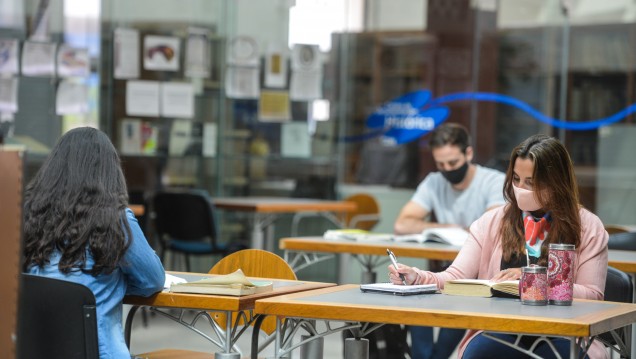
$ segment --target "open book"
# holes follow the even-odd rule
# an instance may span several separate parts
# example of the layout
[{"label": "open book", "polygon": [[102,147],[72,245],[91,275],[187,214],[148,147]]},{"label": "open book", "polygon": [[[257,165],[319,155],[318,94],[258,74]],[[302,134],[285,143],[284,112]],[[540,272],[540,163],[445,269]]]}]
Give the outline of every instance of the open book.
[{"label": "open book", "polygon": [[510,281],[494,282],[488,280],[470,279],[460,279],[456,280],[446,281],[442,293],[452,295],[471,296],[484,297],[501,296],[498,292],[503,293],[503,296],[519,296],[519,280]]},{"label": "open book", "polygon": [[440,227],[438,228],[432,228],[424,230],[421,234],[403,235],[398,235],[394,236],[394,240],[399,241],[410,241],[422,243],[425,242],[435,242],[447,244],[455,246],[463,246],[470,233],[462,228],[456,227]]},{"label": "open book", "polygon": [[237,296],[241,296],[273,291],[273,283],[270,281],[255,281],[247,279],[242,271],[239,269],[232,274],[211,277],[191,282],[179,283],[173,283],[170,287],[170,292],[224,295]]},{"label": "open book", "polygon": [[385,293],[397,295],[412,295],[430,293],[437,293],[437,284],[409,285],[398,285],[390,283],[373,283],[371,284],[364,284],[360,285],[361,291],[366,292]]}]

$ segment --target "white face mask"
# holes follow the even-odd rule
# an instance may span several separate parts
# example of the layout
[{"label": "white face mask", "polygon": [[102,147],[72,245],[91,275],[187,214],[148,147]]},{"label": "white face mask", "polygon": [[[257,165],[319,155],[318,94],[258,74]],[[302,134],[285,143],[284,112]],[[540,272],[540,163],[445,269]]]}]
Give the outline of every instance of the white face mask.
[{"label": "white face mask", "polygon": [[513,188],[517,203],[518,207],[523,211],[530,212],[538,210],[542,208],[542,206],[536,199],[533,191],[528,190],[521,188],[519,188],[513,185]]}]

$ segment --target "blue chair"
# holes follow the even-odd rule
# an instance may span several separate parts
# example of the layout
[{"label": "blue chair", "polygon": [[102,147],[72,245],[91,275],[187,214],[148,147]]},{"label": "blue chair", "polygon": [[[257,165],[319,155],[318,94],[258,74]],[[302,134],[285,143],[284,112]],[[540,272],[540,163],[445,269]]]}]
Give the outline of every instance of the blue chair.
[{"label": "blue chair", "polygon": [[636,232],[623,232],[619,233],[614,233],[609,235],[608,242],[608,249],[621,250],[636,251]]},{"label": "blue chair", "polygon": [[[605,292],[604,300],[608,301],[629,303],[633,303],[633,283],[629,275],[613,267],[608,267],[604,294]],[[601,334],[598,339],[611,349],[616,352],[622,357],[630,357],[629,346],[628,344],[631,339],[631,326],[626,326],[613,332]]]},{"label": "blue chair", "polygon": [[80,284],[68,281],[28,274],[22,274],[18,320],[17,351],[17,358],[24,359],[37,359],[41,358],[58,359],[99,359],[99,354],[97,328],[96,305],[95,297],[89,288]]},{"label": "blue chair", "polygon": [[160,256],[163,263],[165,251],[170,251],[183,254],[185,257],[186,271],[190,272],[190,255],[216,255],[225,256],[228,252],[228,246],[224,243],[218,243],[218,231],[215,218],[215,209],[211,199],[207,192],[203,190],[180,190],[178,191],[165,191],[156,193],[153,200],[154,222],[161,249]]}]

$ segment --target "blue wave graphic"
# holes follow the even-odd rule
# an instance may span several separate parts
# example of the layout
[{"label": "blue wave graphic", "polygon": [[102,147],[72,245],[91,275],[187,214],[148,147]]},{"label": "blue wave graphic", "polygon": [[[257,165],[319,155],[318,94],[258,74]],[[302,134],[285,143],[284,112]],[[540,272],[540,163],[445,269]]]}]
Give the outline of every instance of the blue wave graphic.
[{"label": "blue wave graphic", "polygon": [[529,105],[522,101],[510,96],[492,93],[476,92],[466,92],[462,93],[456,93],[442,96],[432,100],[426,106],[433,106],[451,102],[469,100],[496,102],[509,105],[527,113],[538,120],[554,127],[578,131],[591,130],[617,122],[631,114],[636,112],[636,104],[633,104],[618,112],[610,116],[591,121],[579,122],[568,122],[558,119],[546,116]]},{"label": "blue wave graphic", "polygon": [[[514,107],[528,114],[537,120],[557,128],[576,131],[583,131],[592,130],[618,122],[636,111],[636,103],[629,106],[613,115],[595,120],[576,122],[569,122],[547,116],[537,110],[528,104],[514,97],[495,93],[479,92],[469,92],[453,93],[433,99],[429,90],[420,90],[396,98],[388,103],[410,103],[416,107],[423,113],[427,113],[435,119],[435,128],[448,117],[448,110],[442,104],[460,101],[481,101],[501,103]],[[347,136],[341,139],[347,142],[353,142],[364,141],[379,136],[385,136],[397,138],[399,143],[409,142],[419,137],[430,131],[415,131],[386,127],[384,116],[378,114],[387,105],[385,104],[367,118],[367,128],[375,130],[361,135]],[[438,113],[440,108],[447,111]],[[408,135],[409,131],[414,133]]]}]

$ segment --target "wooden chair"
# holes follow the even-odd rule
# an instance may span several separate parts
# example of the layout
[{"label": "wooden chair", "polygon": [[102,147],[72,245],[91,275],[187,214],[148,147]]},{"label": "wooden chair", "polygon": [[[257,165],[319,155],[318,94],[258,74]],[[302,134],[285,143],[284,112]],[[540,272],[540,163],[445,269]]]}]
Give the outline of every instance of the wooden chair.
[{"label": "wooden chair", "polygon": [[[240,268],[247,277],[258,277],[275,279],[296,280],[297,278],[293,270],[285,260],[276,254],[260,249],[246,249],[231,254],[223,258],[213,266],[209,272],[211,274],[228,274],[233,272]],[[165,349],[149,353],[138,354],[137,356],[147,359],[157,359],[178,358],[197,359],[212,358],[213,354],[186,350]],[[276,327],[275,318],[264,318],[259,329],[269,335],[275,331]],[[210,313],[216,322],[223,328],[226,322],[226,315],[215,312]],[[233,323],[237,317],[233,314]]]},{"label": "wooden chair", "polygon": [[[331,220],[337,226],[341,228],[350,228],[366,230],[371,230],[380,220],[380,208],[376,199],[371,195],[364,193],[358,193],[345,198],[344,201],[356,202],[357,207],[356,211],[346,213],[342,222],[337,222],[329,217],[324,217]],[[302,212],[294,215],[292,221],[291,236],[294,237],[298,235],[298,228],[302,219],[310,217],[316,217],[322,215],[319,213],[310,213]]]},{"label": "wooden chair", "polygon": [[[216,263],[209,272],[211,274],[228,274],[233,272],[240,268],[247,277],[259,277],[276,279],[295,280],[297,279],[296,275],[293,270],[285,260],[274,253],[259,249],[245,249],[226,256]],[[266,318],[261,325],[261,330],[269,335],[274,332],[276,326],[275,322],[275,318]],[[220,325],[224,325],[226,319],[224,315],[215,312],[214,318]]]},{"label": "wooden chair", "polygon": [[629,228],[620,225],[608,224],[604,226],[609,235],[620,233],[630,232]]}]

